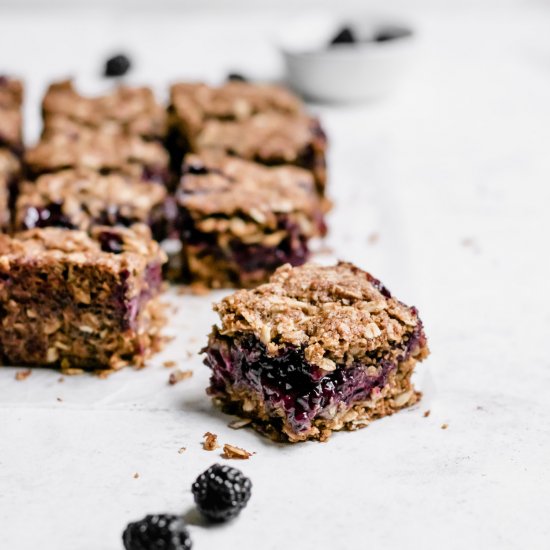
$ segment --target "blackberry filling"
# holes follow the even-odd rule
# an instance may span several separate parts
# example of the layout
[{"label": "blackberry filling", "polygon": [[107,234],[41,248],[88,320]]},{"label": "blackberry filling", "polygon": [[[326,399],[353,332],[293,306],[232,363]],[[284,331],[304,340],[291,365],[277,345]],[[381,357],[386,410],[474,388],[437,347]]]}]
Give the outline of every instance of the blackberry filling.
[{"label": "blackberry filling", "polygon": [[[328,374],[305,360],[302,349],[288,346],[275,357],[268,355],[265,346],[253,336],[232,340],[216,334],[205,351],[205,364],[212,369],[209,392],[213,395],[225,396],[228,388],[255,394],[260,398],[270,415],[282,410],[285,420],[296,434],[310,429],[315,418],[334,414],[327,410],[342,403],[347,408],[355,402],[367,400],[374,389],[381,389],[387,384],[390,373],[397,368],[397,363],[409,357],[420,345],[421,328],[414,331],[404,345],[401,356],[396,360],[391,361],[387,358],[366,358],[365,363],[358,363],[346,368],[339,367]],[[376,366],[377,370],[374,375],[368,366]]]},{"label": "blackberry filling", "polygon": [[68,217],[63,214],[62,209],[62,203],[51,203],[43,207],[36,207],[32,206],[28,207],[23,218],[22,223],[23,229],[43,228],[51,226],[68,228],[69,229],[75,229],[75,227]]},{"label": "blackberry filling", "polygon": [[180,218],[178,222],[182,237],[182,241],[192,246],[201,248],[200,256],[211,255],[219,259],[224,259],[235,264],[240,272],[249,273],[260,270],[271,271],[283,264],[288,263],[295,266],[304,264],[309,256],[309,251],[306,238],[301,232],[299,226],[283,215],[279,215],[276,231],[284,230],[288,235],[276,246],[267,246],[260,244],[247,244],[236,238],[229,241],[229,252],[223,251],[217,243],[217,237],[215,233],[205,233],[197,230],[189,213],[184,208],[180,214]]}]

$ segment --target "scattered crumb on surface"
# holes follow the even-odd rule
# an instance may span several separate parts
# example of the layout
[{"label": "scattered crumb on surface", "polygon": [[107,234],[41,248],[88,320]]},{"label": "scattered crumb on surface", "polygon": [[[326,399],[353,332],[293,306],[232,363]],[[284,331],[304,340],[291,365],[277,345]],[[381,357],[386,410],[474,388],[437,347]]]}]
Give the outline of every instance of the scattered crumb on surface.
[{"label": "scattered crumb on surface", "polygon": [[133,478],[136,479],[138,479],[140,476],[140,474],[136,472],[136,473],[133,474]]},{"label": "scattered crumb on surface", "polygon": [[193,351],[187,350],[186,349],[185,355],[185,359],[189,360],[190,359],[193,357],[194,357],[195,353]]},{"label": "scattered crumb on surface", "polygon": [[370,234],[367,239],[368,244],[373,245],[377,243],[379,241],[380,237],[379,233],[375,232],[374,232]]},{"label": "scattered crumb on surface", "polygon": [[66,380],[65,379],[63,376],[58,378],[58,383],[62,383]]},{"label": "scattered crumb on surface", "polygon": [[203,437],[204,438],[203,445],[203,449],[208,451],[212,451],[220,447],[217,440],[217,435],[211,432],[206,432]]},{"label": "scattered crumb on surface", "polygon": [[64,400],[60,397],[58,397],[55,399],[59,402],[61,402]]},{"label": "scattered crumb on surface", "polygon": [[446,430],[448,428],[448,424],[447,423],[443,423],[441,426],[442,431],[443,430]]},{"label": "scattered crumb on surface", "polygon": [[471,237],[467,237],[462,239],[461,244],[463,247],[471,249],[473,252],[478,253],[480,252],[480,248],[475,239]]},{"label": "scattered crumb on surface", "polygon": [[229,427],[233,429],[240,429],[250,424],[253,421],[250,419],[238,419],[229,423],[228,426]]},{"label": "scattered crumb on surface", "polygon": [[476,410],[485,410],[484,407],[480,406],[478,406],[477,405]]},{"label": "scattered crumb on surface", "polygon": [[170,385],[174,385],[184,380],[189,378],[193,375],[193,371],[191,370],[187,370],[183,371],[179,369],[175,369],[170,375],[168,381]]},{"label": "scattered crumb on surface", "polygon": [[66,368],[61,370],[62,374],[65,375],[71,376],[84,374],[85,370],[78,368]]},{"label": "scattered crumb on surface", "polygon": [[163,362],[163,366],[169,368],[175,367],[177,364],[177,362],[173,360],[168,360]]},{"label": "scattered crumb on surface", "polygon": [[322,242],[319,246],[314,252],[316,254],[322,255],[323,254],[332,255],[334,252],[333,248],[324,242]]},{"label": "scattered crumb on surface", "polygon": [[180,285],[175,292],[179,295],[192,295],[201,296],[206,295],[210,293],[210,289],[206,286],[200,283],[196,283],[189,285]]},{"label": "scattered crumb on surface", "polygon": [[181,447],[178,451],[179,454],[182,454],[187,450],[186,447]]},{"label": "scattered crumb on surface", "polygon": [[15,375],[15,379],[18,381],[22,381],[27,379],[32,373],[31,369],[27,369],[25,370],[17,371]]},{"label": "scattered crumb on surface", "polygon": [[222,457],[228,459],[249,459],[253,454],[241,448],[228,444],[224,444]]},{"label": "scattered crumb on surface", "polygon": [[101,379],[105,379],[115,372],[115,369],[102,369],[104,370],[100,370],[96,371],[97,377]]},{"label": "scattered crumb on surface", "polygon": [[431,412],[430,410],[427,410],[423,413],[423,417],[426,418],[430,416]]}]

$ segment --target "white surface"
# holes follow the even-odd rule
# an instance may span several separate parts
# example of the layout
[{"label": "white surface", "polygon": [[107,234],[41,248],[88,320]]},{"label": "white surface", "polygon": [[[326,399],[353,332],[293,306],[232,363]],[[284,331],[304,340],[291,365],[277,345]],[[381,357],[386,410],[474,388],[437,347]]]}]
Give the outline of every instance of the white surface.
[{"label": "white surface", "polygon": [[[198,351],[215,316],[209,312],[210,298],[177,298],[180,307],[171,327],[179,338],[144,371],[124,371],[105,381],[89,377],[68,378],[60,384],[56,372],[36,371],[25,382],[14,382],[14,369],[0,370],[0,549],[5,550],[121,550],[120,534],[127,522],[152,512],[188,512],[192,507],[190,484],[199,472],[221,458],[200,448],[201,435],[208,429],[219,434],[221,440],[258,452],[249,462],[237,463],[254,481],[253,497],[245,513],[233,524],[218,528],[190,527],[196,549],[402,549],[545,549],[549,548],[550,470],[550,362],[547,349],[550,320],[548,251],[550,183],[550,13],[532,6],[522,11],[466,11],[449,14],[418,13],[422,33],[416,70],[398,94],[387,102],[352,108],[319,108],[332,142],[330,188],[336,200],[329,243],[341,258],[351,259],[380,277],[398,297],[419,307],[430,339],[432,357],[418,369],[434,379],[428,402],[355,433],[336,434],[327,444],[276,446],[248,431],[227,429],[228,418],[214,410],[203,393],[208,374],[198,358],[186,359],[186,351]],[[281,20],[234,16],[207,19],[188,15],[103,17],[91,14],[76,20],[55,13],[48,16],[0,13],[0,48],[4,70],[21,74],[29,81],[28,134],[31,139],[38,131],[37,103],[47,80],[73,72],[91,85],[104,55],[127,44],[138,64],[134,79],[161,85],[180,76],[220,79],[229,67],[262,76],[276,76],[281,65],[268,40]],[[181,368],[194,368],[195,378],[167,388],[168,370],[160,365],[163,359],[177,359]],[[380,238],[373,245],[367,238],[375,232]]]}]

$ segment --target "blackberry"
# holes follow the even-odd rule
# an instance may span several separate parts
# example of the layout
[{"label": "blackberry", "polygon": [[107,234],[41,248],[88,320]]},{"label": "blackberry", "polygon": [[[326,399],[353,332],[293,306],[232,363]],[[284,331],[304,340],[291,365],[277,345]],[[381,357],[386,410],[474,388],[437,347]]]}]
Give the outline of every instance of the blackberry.
[{"label": "blackberry", "polygon": [[126,550],[190,550],[192,546],[191,540],[182,517],[171,515],[147,515],[144,519],[128,524],[123,534],[123,542]]},{"label": "blackberry", "polygon": [[252,482],[237,469],[231,467],[214,464],[197,478],[192,487],[192,491],[198,509],[204,517],[213,522],[222,522],[236,517],[246,505],[251,495]]},{"label": "blackberry", "polygon": [[330,43],[331,45],[340,44],[348,44],[358,42],[353,31],[350,27],[342,27],[338,32],[333,38]]},{"label": "blackberry", "polygon": [[236,81],[247,82],[248,80],[245,76],[240,73],[234,72],[232,72],[227,75],[227,80],[230,81]]},{"label": "blackberry", "polygon": [[113,77],[122,76],[127,73],[131,66],[131,62],[129,58],[125,55],[119,54],[107,60],[105,67],[104,75],[108,77]]}]

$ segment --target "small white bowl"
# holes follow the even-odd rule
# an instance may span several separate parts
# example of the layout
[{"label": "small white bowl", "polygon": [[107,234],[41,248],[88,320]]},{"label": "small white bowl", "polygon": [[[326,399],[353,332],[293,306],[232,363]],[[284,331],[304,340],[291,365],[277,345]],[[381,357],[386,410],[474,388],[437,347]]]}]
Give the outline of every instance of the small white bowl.
[{"label": "small white bowl", "polygon": [[[378,99],[391,92],[404,76],[411,60],[415,35],[412,27],[399,21],[370,15],[356,16],[352,19],[338,19],[326,14],[318,14],[298,18],[287,26],[279,39],[279,44],[285,60],[288,80],[291,86],[302,95],[312,99],[327,102],[353,102]],[[330,45],[330,42],[342,27],[350,27],[357,38],[358,42]],[[371,40],[379,30],[388,28],[402,31],[402,36],[386,41],[377,41]]]}]

